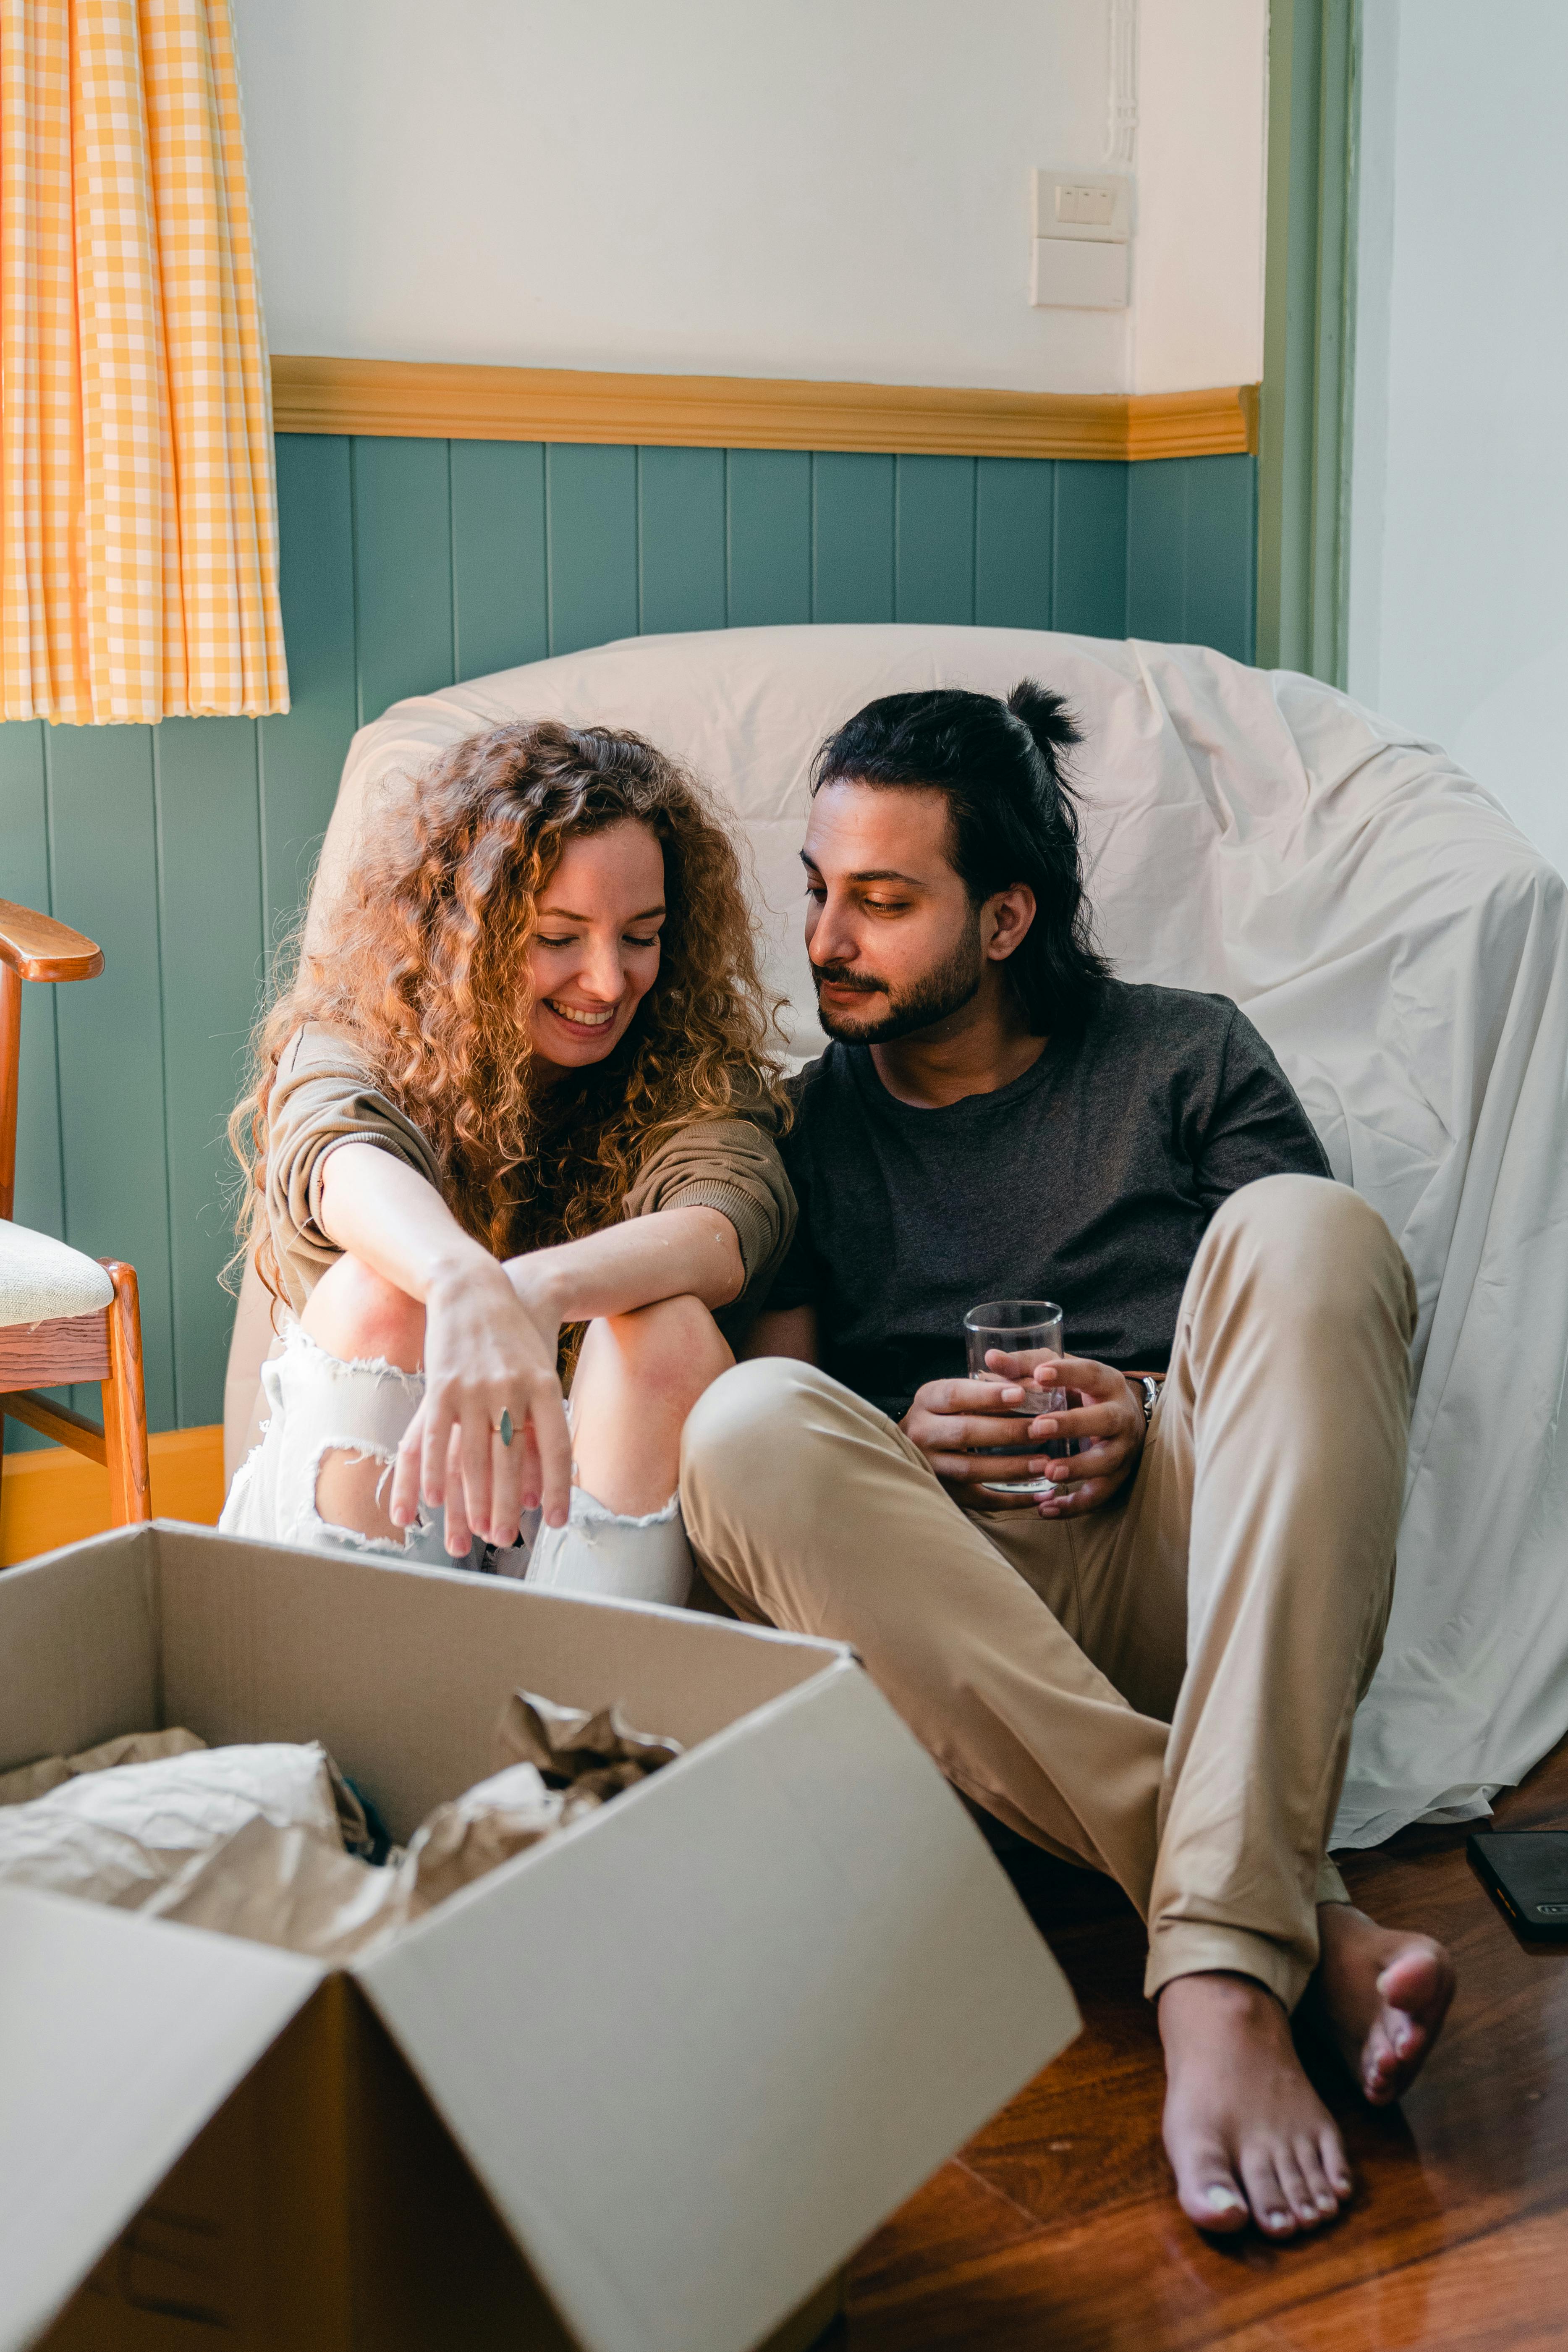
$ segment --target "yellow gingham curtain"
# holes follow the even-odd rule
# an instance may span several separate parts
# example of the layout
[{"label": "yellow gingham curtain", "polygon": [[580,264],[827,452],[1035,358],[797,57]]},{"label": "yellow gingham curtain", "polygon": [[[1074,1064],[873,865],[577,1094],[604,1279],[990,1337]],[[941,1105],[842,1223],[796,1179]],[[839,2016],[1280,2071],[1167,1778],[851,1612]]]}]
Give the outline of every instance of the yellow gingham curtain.
[{"label": "yellow gingham curtain", "polygon": [[0,717],[82,723],[145,722],[177,714],[254,714],[289,708],[279,608],[268,364],[252,238],[229,0],[0,0]]}]

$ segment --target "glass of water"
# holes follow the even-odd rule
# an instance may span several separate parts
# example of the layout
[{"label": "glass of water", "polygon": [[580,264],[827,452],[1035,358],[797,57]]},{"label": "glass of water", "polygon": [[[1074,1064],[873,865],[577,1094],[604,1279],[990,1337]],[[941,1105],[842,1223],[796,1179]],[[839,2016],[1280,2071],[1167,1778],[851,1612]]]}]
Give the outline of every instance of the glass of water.
[{"label": "glass of water", "polygon": [[[1066,1390],[1044,1385],[1037,1374],[1063,1354],[1063,1318],[1061,1307],[1049,1301],[1005,1299],[977,1304],[963,1318],[969,1376],[1002,1386],[1024,1384],[1024,1402],[1016,1405],[996,1404],[995,1412],[1026,1422],[1045,1413],[1066,1410]],[[1058,1483],[1044,1475],[979,1481],[988,1491],[1014,1495],[1037,1495],[1052,1491]],[[986,1363],[987,1355],[995,1349],[1028,1360],[1025,1371],[999,1371]],[[1026,1449],[1036,1454],[1065,1455],[1068,1450],[1066,1441],[1057,1440]]]}]

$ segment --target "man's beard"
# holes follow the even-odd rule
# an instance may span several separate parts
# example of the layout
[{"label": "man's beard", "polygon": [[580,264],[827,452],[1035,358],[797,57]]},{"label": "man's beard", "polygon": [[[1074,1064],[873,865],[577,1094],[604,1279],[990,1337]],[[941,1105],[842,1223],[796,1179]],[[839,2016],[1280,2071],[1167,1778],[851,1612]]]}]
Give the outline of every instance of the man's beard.
[{"label": "man's beard", "polygon": [[[966,930],[949,960],[900,993],[887,988],[886,983],[854,968],[836,965],[813,966],[813,981],[818,995],[818,1016],[822,1028],[831,1038],[865,1045],[890,1043],[932,1026],[966,1006],[979,992],[984,973],[977,915],[972,913]],[[828,981],[870,993],[885,990],[889,1008],[879,1020],[857,1021],[841,1013],[830,1014],[821,1004],[821,988]]]}]

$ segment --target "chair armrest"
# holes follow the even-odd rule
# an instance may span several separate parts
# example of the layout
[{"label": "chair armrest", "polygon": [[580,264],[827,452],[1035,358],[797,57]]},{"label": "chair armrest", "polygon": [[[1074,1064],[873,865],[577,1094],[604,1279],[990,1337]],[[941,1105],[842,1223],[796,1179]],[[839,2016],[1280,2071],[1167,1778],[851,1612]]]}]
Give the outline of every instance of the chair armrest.
[{"label": "chair armrest", "polygon": [[0,900],[0,965],[7,966],[24,979],[40,982],[68,982],[95,976],[104,969],[104,955],[95,942],[48,917],[8,901]]}]

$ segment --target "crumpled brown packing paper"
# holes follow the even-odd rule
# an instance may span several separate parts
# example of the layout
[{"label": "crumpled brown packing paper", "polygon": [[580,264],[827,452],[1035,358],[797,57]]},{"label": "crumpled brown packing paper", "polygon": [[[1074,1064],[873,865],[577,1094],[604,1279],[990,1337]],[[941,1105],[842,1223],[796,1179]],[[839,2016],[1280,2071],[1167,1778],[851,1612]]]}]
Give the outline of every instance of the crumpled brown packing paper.
[{"label": "crumpled brown packing paper", "polygon": [[153,1761],[204,1749],[206,1744],[185,1728],[174,1727],[164,1731],[125,1734],[69,1757],[51,1756],[0,1775],[0,1807],[26,1801],[61,1786],[73,1778],[131,1764]]},{"label": "crumpled brown packing paper", "polygon": [[319,1744],[267,1743],[206,1748],[195,1741],[181,1753],[81,1772],[34,1799],[0,1809],[0,1883],[18,1884],[129,1908],[138,1908],[189,1863],[220,1847],[254,1819],[308,1832],[342,1852],[346,1836],[366,1837],[363,1811]]},{"label": "crumpled brown packing paper", "polygon": [[496,1751],[500,1762],[530,1761],[549,1780],[570,1788],[574,1798],[601,1801],[678,1758],[682,1752],[679,1742],[637,1731],[626,1722],[618,1704],[592,1714],[518,1689],[507,1702],[496,1735]]},{"label": "crumpled brown packing paper", "polygon": [[[458,1797],[436,1808],[388,1866],[374,1867],[344,1849],[363,1838],[363,1814],[335,1767],[318,1747],[281,1752],[317,1759],[322,1777],[310,1819],[283,1817],[277,1803],[260,1804],[195,1850],[157,1849],[158,1866],[95,1898],[133,1905],[150,1916],[247,1937],[333,1962],[364,1955],[455,1893],[680,1755],[678,1743],[638,1733],[615,1706],[592,1715],[520,1690],[509,1701],[496,1736],[501,1769]],[[222,1748],[206,1751],[212,1759],[262,1752]],[[26,1808],[44,1816],[52,1798]]]},{"label": "crumpled brown packing paper", "polygon": [[258,1814],[210,1851],[195,1856],[143,1905],[143,1915],[237,1936],[339,1963],[355,1957],[399,1930],[407,1918],[406,1889],[399,1868],[371,1866],[310,1829],[282,1827]]}]

